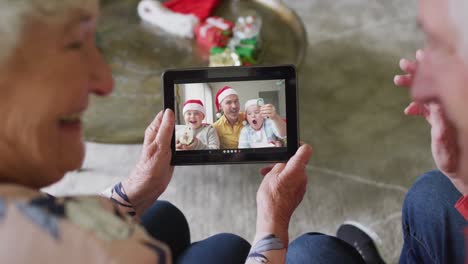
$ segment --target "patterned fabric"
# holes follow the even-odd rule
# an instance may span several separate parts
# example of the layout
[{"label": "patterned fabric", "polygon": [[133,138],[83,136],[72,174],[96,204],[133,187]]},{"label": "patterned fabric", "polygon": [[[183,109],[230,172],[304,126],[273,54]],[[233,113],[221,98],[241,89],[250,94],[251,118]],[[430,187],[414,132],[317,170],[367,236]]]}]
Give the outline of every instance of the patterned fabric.
[{"label": "patterned fabric", "polygon": [[[256,132],[248,123],[240,132],[238,149],[239,148],[252,148],[253,143],[256,142]],[[266,119],[263,124],[262,128],[261,129],[265,132],[267,139],[267,141],[275,141],[285,139],[280,137],[276,127],[273,121],[269,119]]]},{"label": "patterned fabric", "polygon": [[232,128],[227,119],[224,115],[217,121],[212,125],[216,130],[219,137],[220,143],[220,149],[237,149],[239,140],[239,136],[243,127],[243,122],[245,119],[245,115],[242,111],[239,114],[239,119]]},{"label": "patterned fabric", "polygon": [[282,240],[277,237],[273,234],[270,234],[263,238],[254,245],[249,253],[248,257],[247,258],[246,264],[267,263],[269,262],[268,258],[263,253],[274,250],[279,250],[284,249],[284,245]]},{"label": "patterned fabric", "polygon": [[136,213],[132,205],[131,204],[129,199],[126,194],[124,189],[123,188],[121,183],[119,181],[119,183],[115,185],[112,189],[110,197],[108,197],[111,201],[119,206],[120,206],[121,211],[122,210],[127,214],[133,217],[137,214]]},{"label": "patterned fabric", "polygon": [[21,186],[2,184],[0,188],[0,263],[171,263],[170,251],[166,245],[154,240],[137,224],[120,203],[112,202],[105,198],[88,196],[56,198]]}]

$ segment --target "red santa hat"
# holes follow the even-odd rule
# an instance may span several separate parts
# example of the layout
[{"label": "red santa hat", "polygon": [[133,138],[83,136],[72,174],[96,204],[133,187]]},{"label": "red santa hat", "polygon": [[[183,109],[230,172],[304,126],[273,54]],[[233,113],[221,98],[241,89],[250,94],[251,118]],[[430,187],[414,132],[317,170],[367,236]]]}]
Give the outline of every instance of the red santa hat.
[{"label": "red santa hat", "polygon": [[215,102],[218,114],[220,112],[221,108],[221,102],[227,97],[231,95],[238,95],[238,94],[234,89],[229,86],[225,86],[219,90],[218,91],[215,96]]},{"label": "red santa hat", "polygon": [[192,14],[196,16],[200,20],[198,21],[202,22],[207,18],[208,18],[221,1],[222,0],[170,0],[163,3],[164,6],[174,12],[182,14]]},{"label": "red santa hat", "polygon": [[222,0],[171,0],[161,3],[157,0],[141,0],[137,8],[139,16],[145,21],[153,25],[159,26],[167,32],[179,36],[193,39],[195,27],[201,22],[205,21],[219,4]]},{"label": "red santa hat", "polygon": [[183,114],[185,114],[185,112],[191,110],[198,111],[206,115],[204,106],[202,101],[200,100],[188,100],[184,103],[183,108]]}]

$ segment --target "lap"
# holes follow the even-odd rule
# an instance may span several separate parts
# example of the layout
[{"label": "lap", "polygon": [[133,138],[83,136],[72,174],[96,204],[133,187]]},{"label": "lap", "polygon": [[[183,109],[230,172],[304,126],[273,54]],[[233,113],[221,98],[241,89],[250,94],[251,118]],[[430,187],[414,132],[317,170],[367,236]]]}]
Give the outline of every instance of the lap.
[{"label": "lap", "polygon": [[466,222],[459,212],[454,207],[458,199],[462,196],[447,177],[439,171],[432,171],[420,176],[407,193],[403,206],[402,222],[404,237],[404,244],[401,256],[401,263],[411,263],[417,261],[430,261],[438,263],[463,263],[464,259],[464,230]]}]

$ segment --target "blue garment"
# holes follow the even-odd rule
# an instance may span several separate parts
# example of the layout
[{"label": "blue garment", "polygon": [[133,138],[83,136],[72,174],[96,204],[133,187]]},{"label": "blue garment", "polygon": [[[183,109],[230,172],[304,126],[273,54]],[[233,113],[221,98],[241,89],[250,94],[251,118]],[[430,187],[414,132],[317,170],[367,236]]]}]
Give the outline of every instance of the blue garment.
[{"label": "blue garment", "polygon": [[[255,135],[256,131],[249,125],[251,124],[247,124],[240,132],[238,149],[239,148],[252,148],[251,143],[256,141],[255,140]],[[277,141],[282,139],[279,134],[275,125],[273,121],[269,119],[265,119],[261,129],[265,132],[267,139],[268,142],[273,141]]]},{"label": "blue garment", "polygon": [[462,196],[447,177],[439,171],[432,171],[425,174],[418,179],[408,192],[404,201],[402,219],[404,238],[404,243],[399,263],[448,263],[453,264],[464,263],[465,257],[464,231],[467,223],[463,217],[454,207],[456,203]]},{"label": "blue garment", "polygon": [[[216,263],[231,264],[244,264],[251,246],[246,240],[236,235],[223,233],[212,236],[204,240],[196,242],[191,244],[189,226],[182,212],[169,202],[163,201],[157,201],[153,206],[148,209],[142,217],[142,224],[153,238],[163,242],[170,247],[173,253],[174,263],[187,264],[201,263],[208,264]],[[360,263],[364,263],[358,252],[352,246],[337,238],[317,233],[309,233],[301,236],[288,245],[287,260],[287,264],[306,263],[345,263],[349,264]]]}]

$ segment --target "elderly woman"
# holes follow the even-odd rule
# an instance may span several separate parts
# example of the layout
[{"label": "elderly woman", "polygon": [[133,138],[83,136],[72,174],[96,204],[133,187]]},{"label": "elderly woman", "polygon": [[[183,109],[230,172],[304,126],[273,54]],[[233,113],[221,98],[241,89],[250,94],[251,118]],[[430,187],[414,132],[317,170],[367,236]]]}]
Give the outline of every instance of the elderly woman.
[{"label": "elderly woman", "polygon": [[[305,167],[311,155],[311,148],[305,144],[288,163],[263,169],[264,179],[257,195],[258,208],[255,240],[253,249],[243,238],[229,234],[219,234],[191,245],[188,225],[182,213],[168,202],[156,201],[166,188],[172,176],[170,143],[174,127],[174,113],[170,110],[159,113],[146,131],[141,159],[129,177],[109,190],[106,197],[68,197],[56,198],[40,192],[40,188],[59,181],[66,172],[79,168],[84,158],[81,117],[88,105],[90,95],[105,96],[112,92],[113,82],[109,68],[96,48],[94,40],[98,9],[98,0],[14,0],[0,0],[0,115],[3,123],[0,127],[0,262],[5,263],[129,263],[236,263],[264,261],[284,263],[288,241],[288,227],[291,216],[305,193],[306,180]],[[321,235],[304,235],[290,245],[291,259],[306,244],[318,239],[323,243],[328,237]]]}]

